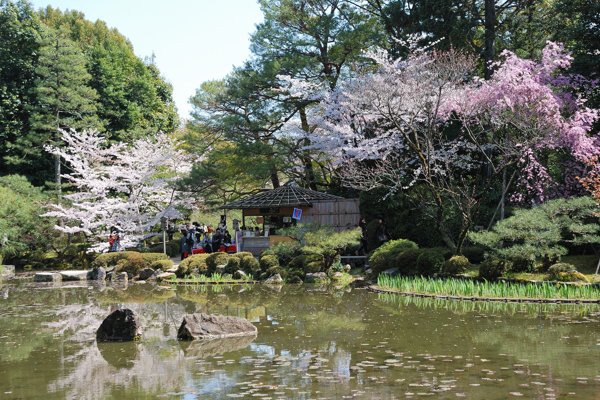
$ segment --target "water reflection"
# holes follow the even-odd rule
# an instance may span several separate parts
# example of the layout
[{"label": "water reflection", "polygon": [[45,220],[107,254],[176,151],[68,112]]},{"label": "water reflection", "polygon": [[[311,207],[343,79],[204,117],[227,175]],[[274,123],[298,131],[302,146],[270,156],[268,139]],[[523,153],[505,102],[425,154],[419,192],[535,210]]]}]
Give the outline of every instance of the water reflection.
[{"label": "water reflection", "polygon": [[[501,399],[520,394],[528,398],[547,398],[555,396],[594,397],[599,389],[596,361],[600,355],[598,335],[599,308],[593,305],[565,305],[464,302],[379,295],[348,287],[289,285],[278,288],[257,285],[162,287],[150,284],[122,288],[87,285],[50,287],[42,284],[3,285],[0,306],[0,368],[3,372],[0,388],[1,398],[140,399],[157,397],[182,398],[268,397],[273,398],[339,398],[346,396],[368,398],[412,398],[427,394],[440,398]],[[203,312],[247,318],[258,327],[258,336],[205,342],[177,342],[176,334],[184,314]],[[98,343],[94,342],[95,331],[111,309],[127,306],[137,312],[144,329],[141,342]]]}]

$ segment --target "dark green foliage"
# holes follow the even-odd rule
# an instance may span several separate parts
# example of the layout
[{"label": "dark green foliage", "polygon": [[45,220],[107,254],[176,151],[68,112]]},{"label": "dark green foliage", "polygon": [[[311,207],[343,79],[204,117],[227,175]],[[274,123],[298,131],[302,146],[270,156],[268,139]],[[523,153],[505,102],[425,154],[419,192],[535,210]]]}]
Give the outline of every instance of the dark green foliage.
[{"label": "dark green foliage", "polygon": [[265,271],[269,277],[279,274],[284,279],[288,277],[288,270],[287,270],[280,266],[272,266]]},{"label": "dark green foliage", "polygon": [[311,273],[324,272],[327,270],[325,263],[321,260],[307,261],[304,266],[304,270],[303,268],[305,274]]},{"label": "dark green foliage", "polygon": [[92,266],[95,268],[99,267],[108,268],[117,265],[118,261],[126,259],[131,255],[137,253],[128,251],[124,251],[122,252],[114,252],[102,254],[100,255],[93,261]]},{"label": "dark green foliage", "polygon": [[565,263],[558,263],[551,266],[548,270],[548,279],[553,280],[565,282],[575,282],[579,281],[584,282],[588,282],[588,279],[584,275],[577,271],[574,265]]},{"label": "dark green foliage", "polygon": [[373,252],[369,259],[369,264],[374,273],[378,274],[388,269],[397,267],[396,256],[404,251],[417,249],[418,247],[414,242],[404,239],[400,239],[396,240],[392,240],[387,242]]},{"label": "dark green foliage", "polygon": [[423,249],[411,249],[403,251],[396,256],[396,265],[399,269],[401,275],[415,275],[418,273],[417,262],[418,257],[426,250]]},{"label": "dark green foliage", "polygon": [[454,275],[463,273],[467,271],[471,265],[468,259],[464,256],[454,256],[447,260],[444,264],[442,272]]},{"label": "dark green foliage", "polygon": [[198,269],[201,274],[207,274],[208,268],[206,261],[210,254],[196,254],[186,258],[180,262],[176,275],[181,278],[192,273],[194,270]]},{"label": "dark green foliage", "polygon": [[416,262],[417,270],[417,274],[423,276],[430,276],[441,272],[445,262],[443,255],[439,252],[434,250],[426,250],[418,257]]},{"label": "dark green foliage", "polygon": [[260,266],[262,271],[266,271],[271,268],[279,266],[279,260],[277,256],[275,255],[264,255],[264,256],[260,258]]},{"label": "dark green foliage", "polygon": [[226,270],[226,272],[232,274],[236,271],[240,269],[240,265],[243,258],[231,256],[233,257],[230,257],[227,263]]},{"label": "dark green foliage", "polygon": [[116,252],[101,254],[93,261],[92,266],[95,267],[99,267],[108,268],[114,266],[119,265],[119,271],[122,271],[137,274],[141,269],[150,268],[153,263],[160,260],[164,260],[169,261],[167,255],[156,253],[142,253],[130,251],[125,251],[123,252]]},{"label": "dark green foliage", "polygon": [[[179,241],[174,240],[166,242],[166,254],[170,257],[175,257],[181,254],[181,246]],[[163,243],[161,239],[160,243],[154,245],[148,248],[149,251],[153,253],[162,253],[164,249]]]},{"label": "dark green foliage", "polygon": [[163,271],[173,268],[174,262],[171,260],[158,260],[153,262],[150,266],[150,268],[155,269],[155,270],[160,269]]},{"label": "dark green foliage", "polygon": [[304,270],[305,265],[308,263],[318,261],[320,262],[322,259],[322,257],[316,254],[309,254],[307,255],[301,255],[294,258],[287,266],[289,269]]},{"label": "dark green foliage", "polygon": [[484,261],[485,257],[485,251],[482,247],[476,246],[470,246],[467,250],[463,252],[464,256],[468,258],[469,262],[473,264],[479,264]]},{"label": "dark green foliage", "polygon": [[510,270],[512,266],[511,263],[505,260],[497,259],[493,259],[489,258],[480,264],[479,277],[485,279],[489,281],[495,280],[503,275]]},{"label": "dark green foliage", "polygon": [[275,245],[268,250],[265,254],[273,255],[277,257],[280,265],[286,265],[290,263],[294,257],[298,255],[301,247],[301,244],[297,241],[287,241],[285,242],[280,242]]},{"label": "dark green foliage", "polygon": [[211,254],[206,258],[206,262],[208,269],[208,273],[209,275],[215,272],[217,266],[222,265],[227,265],[228,261],[229,261],[230,257],[227,253],[220,252],[216,252]]},{"label": "dark green foliage", "polygon": [[580,245],[600,242],[600,227],[596,216],[597,208],[596,201],[590,197],[552,200],[532,209],[516,209],[511,217],[497,223],[492,231],[472,232],[470,236],[473,241],[487,247],[493,257],[510,259],[517,257],[529,259],[540,258],[557,259],[568,252],[566,245]]},{"label": "dark green foliage", "polygon": [[527,257],[519,255],[512,257],[508,260],[512,263],[511,272],[534,272],[535,268],[535,258],[531,257]]},{"label": "dark green foliage", "polygon": [[566,273],[575,272],[576,270],[575,266],[571,264],[565,263],[558,263],[551,266],[548,270],[548,274],[551,278],[555,278],[560,272]]}]

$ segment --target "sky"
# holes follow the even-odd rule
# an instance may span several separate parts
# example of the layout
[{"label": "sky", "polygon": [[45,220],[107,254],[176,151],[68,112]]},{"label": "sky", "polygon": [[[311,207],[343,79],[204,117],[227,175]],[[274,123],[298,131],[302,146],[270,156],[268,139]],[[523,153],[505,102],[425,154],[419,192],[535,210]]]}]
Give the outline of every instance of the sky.
[{"label": "sky", "polygon": [[87,20],[94,21],[98,19],[105,21],[109,28],[115,28],[132,42],[136,55],[142,58],[154,54],[156,64],[164,78],[173,85],[173,95],[180,117],[188,118],[191,107],[187,102],[204,81],[223,78],[231,71],[233,66],[239,66],[250,56],[249,45],[250,34],[255,30],[255,25],[263,21],[262,13],[256,0],[137,0],[28,0],[35,9],[44,8],[49,5],[64,12],[67,9],[83,12]]}]

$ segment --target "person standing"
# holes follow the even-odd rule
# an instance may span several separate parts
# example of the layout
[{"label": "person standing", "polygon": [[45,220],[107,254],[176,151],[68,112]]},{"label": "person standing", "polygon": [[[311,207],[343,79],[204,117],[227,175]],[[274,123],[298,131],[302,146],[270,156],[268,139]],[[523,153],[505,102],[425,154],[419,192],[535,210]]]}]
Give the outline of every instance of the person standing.
[{"label": "person standing", "polygon": [[184,229],[180,229],[182,236],[180,240],[181,248],[181,260],[183,260],[185,258],[187,250],[187,231]]},{"label": "person standing", "polygon": [[378,224],[376,234],[379,246],[383,245],[385,243],[390,240],[391,240],[391,236],[388,231],[384,220],[380,218],[378,222]]},{"label": "person standing", "polygon": [[359,248],[357,249],[356,253],[357,257],[362,249],[366,255],[368,252],[367,228],[366,218],[362,217],[359,223],[359,228],[360,226],[362,237],[361,235]]}]

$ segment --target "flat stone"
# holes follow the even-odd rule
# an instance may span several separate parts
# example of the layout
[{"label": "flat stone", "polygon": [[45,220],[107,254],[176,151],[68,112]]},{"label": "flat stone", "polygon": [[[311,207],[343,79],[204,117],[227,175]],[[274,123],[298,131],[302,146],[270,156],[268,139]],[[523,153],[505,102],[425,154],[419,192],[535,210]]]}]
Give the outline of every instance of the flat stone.
[{"label": "flat stone", "polygon": [[15,273],[15,266],[13,265],[2,265],[0,275],[0,280],[4,279],[8,279],[14,277]]},{"label": "flat stone", "polygon": [[139,279],[142,280],[155,280],[158,275],[154,269],[151,268],[147,268],[142,270],[139,272]]},{"label": "flat stone", "polygon": [[304,282],[307,283],[317,283],[328,282],[329,280],[326,273],[322,272],[319,272],[315,273],[310,273],[306,274]]},{"label": "flat stone", "polygon": [[381,273],[383,275],[394,276],[398,274],[399,274],[399,268],[393,268],[386,270]]},{"label": "flat stone", "polygon": [[128,279],[128,274],[125,272],[121,272],[123,273],[119,273],[113,276],[112,281],[116,283],[128,283],[129,277]]},{"label": "flat stone", "polygon": [[156,276],[157,281],[168,280],[172,278],[170,277],[174,277],[177,275],[174,273],[166,272],[160,274]]},{"label": "flat stone", "polygon": [[233,278],[236,279],[242,279],[248,275],[242,270],[238,270],[233,274]]},{"label": "flat stone", "polygon": [[113,312],[103,321],[96,333],[96,337],[97,341],[127,341],[136,340],[141,337],[141,327],[138,315],[133,311],[129,309],[121,309]]},{"label": "flat stone", "polygon": [[341,280],[344,276],[345,275],[341,272],[335,272],[331,277],[332,280]]},{"label": "flat stone", "polygon": [[267,279],[265,282],[265,284],[273,284],[278,285],[284,282],[280,274],[275,274]]},{"label": "flat stone", "polygon": [[172,273],[176,273],[178,271],[178,267],[173,267],[175,268],[170,268],[165,271],[165,272]]},{"label": "flat stone", "polygon": [[200,314],[189,314],[184,316],[182,323],[178,331],[178,339],[183,340],[213,339],[217,339],[251,335],[257,335],[257,328],[246,319],[238,317],[214,315],[202,313]]},{"label": "flat stone", "polygon": [[39,273],[34,274],[34,282],[60,282],[62,279],[61,274],[57,273],[43,272]]},{"label": "flat stone", "polygon": [[89,271],[85,270],[77,270],[73,271],[61,271],[60,274],[62,278],[63,281],[79,281],[88,280],[88,275]]}]

